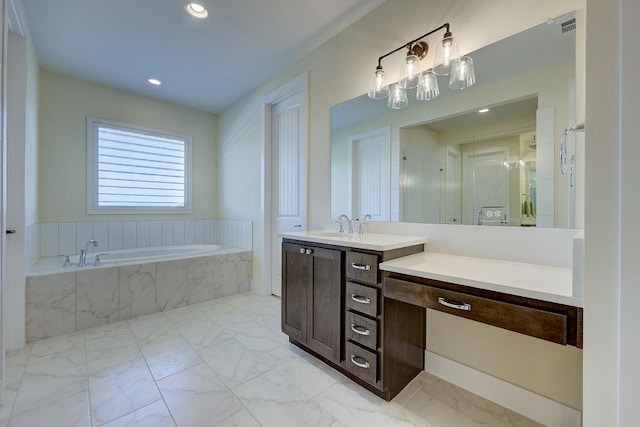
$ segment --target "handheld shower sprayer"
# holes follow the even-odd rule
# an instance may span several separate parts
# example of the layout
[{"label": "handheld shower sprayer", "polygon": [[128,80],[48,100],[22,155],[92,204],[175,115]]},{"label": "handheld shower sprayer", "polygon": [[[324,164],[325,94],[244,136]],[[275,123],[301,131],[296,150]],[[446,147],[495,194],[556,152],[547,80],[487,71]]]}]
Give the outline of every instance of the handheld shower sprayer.
[{"label": "handheld shower sprayer", "polygon": [[565,128],[562,133],[560,151],[560,166],[562,174],[565,175],[568,171],[568,163],[567,165],[568,155],[567,138],[569,133],[581,132],[585,132],[585,123],[580,123],[568,128]]}]

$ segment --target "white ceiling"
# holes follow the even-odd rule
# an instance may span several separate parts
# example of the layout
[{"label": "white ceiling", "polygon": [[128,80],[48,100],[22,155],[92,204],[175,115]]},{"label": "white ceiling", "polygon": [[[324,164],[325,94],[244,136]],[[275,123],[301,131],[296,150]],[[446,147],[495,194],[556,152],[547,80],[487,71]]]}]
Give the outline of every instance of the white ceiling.
[{"label": "white ceiling", "polygon": [[[41,67],[97,83],[215,113],[221,111],[264,83],[294,62],[385,1],[383,0],[199,0],[209,10],[209,17],[203,20],[193,18],[184,11],[185,0],[24,0],[28,23]],[[164,82],[159,88],[145,83],[148,76],[156,76]]]}]

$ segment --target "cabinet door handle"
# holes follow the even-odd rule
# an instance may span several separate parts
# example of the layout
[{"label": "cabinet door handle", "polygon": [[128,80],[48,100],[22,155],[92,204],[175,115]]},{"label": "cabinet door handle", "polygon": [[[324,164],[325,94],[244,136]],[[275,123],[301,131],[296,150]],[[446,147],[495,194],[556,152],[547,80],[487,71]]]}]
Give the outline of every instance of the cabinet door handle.
[{"label": "cabinet door handle", "polygon": [[352,262],[351,265],[351,267],[358,270],[368,271],[372,270],[371,269],[370,265],[366,265],[358,264]]},{"label": "cabinet door handle", "polygon": [[305,251],[306,255],[311,255],[313,252],[313,250],[311,249],[306,249]]},{"label": "cabinet door handle", "polygon": [[352,323],[351,326],[351,330],[356,333],[360,335],[367,336],[371,335],[371,331],[361,326],[356,325]]},{"label": "cabinet door handle", "polygon": [[451,302],[447,301],[445,298],[441,297],[438,298],[438,303],[444,306],[455,309],[460,310],[467,311],[471,311],[471,304],[460,302],[455,301]]},{"label": "cabinet door handle", "polygon": [[305,254],[305,250],[304,248],[300,248],[299,251],[300,254]]},{"label": "cabinet door handle", "polygon": [[[369,369],[370,365],[365,359],[358,357],[352,354],[351,353],[350,358],[351,362],[355,365],[362,368],[367,369]],[[364,362],[360,362],[356,359],[359,359],[363,361]]]},{"label": "cabinet door handle", "polygon": [[351,299],[356,302],[363,304],[371,304],[371,300],[370,298],[358,295],[352,293],[351,295]]}]

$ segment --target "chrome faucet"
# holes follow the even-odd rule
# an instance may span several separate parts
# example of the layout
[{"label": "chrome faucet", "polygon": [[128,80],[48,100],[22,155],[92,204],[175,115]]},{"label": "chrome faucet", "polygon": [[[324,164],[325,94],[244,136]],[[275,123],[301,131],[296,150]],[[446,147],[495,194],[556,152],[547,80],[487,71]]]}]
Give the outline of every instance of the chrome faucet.
[{"label": "chrome faucet", "polygon": [[89,248],[89,246],[98,247],[99,245],[97,241],[92,239],[88,241],[80,251],[79,261],[78,262],[78,267],[81,267],[86,265],[86,255]]},{"label": "chrome faucet", "polygon": [[348,227],[348,231],[349,233],[353,233],[352,223],[348,216],[344,214],[341,214],[338,218],[338,219],[341,223],[345,219]]},{"label": "chrome faucet", "polygon": [[364,225],[369,224],[365,221],[367,221],[367,219],[372,219],[372,216],[369,214],[365,214],[360,220],[356,219],[356,220],[358,223],[358,233],[359,235],[363,235],[364,233]]}]

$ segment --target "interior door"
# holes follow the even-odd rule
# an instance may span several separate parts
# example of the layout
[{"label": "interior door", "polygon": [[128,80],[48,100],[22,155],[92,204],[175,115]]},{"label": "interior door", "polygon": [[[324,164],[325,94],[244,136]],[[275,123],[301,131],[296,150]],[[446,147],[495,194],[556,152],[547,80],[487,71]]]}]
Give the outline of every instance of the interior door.
[{"label": "interior door", "polygon": [[351,148],[351,173],[349,189],[350,190],[351,210],[350,214],[353,219],[362,217],[367,214],[371,215],[373,221],[388,221],[390,217],[390,137],[389,128],[382,128],[367,133],[351,136],[349,140]]},{"label": "interior door", "polygon": [[495,148],[464,154],[463,175],[464,186],[463,201],[463,224],[477,224],[478,214],[482,206],[509,206],[510,183],[509,178],[509,166],[505,164],[508,157],[508,147],[497,147]]},{"label": "interior door", "polygon": [[282,296],[282,264],[281,239],[277,234],[285,232],[305,231],[307,227],[306,221],[307,187],[307,160],[306,139],[302,133],[305,128],[300,121],[307,119],[302,116],[301,109],[302,96],[301,92],[297,92],[271,105],[272,200],[272,268],[272,294]]}]

